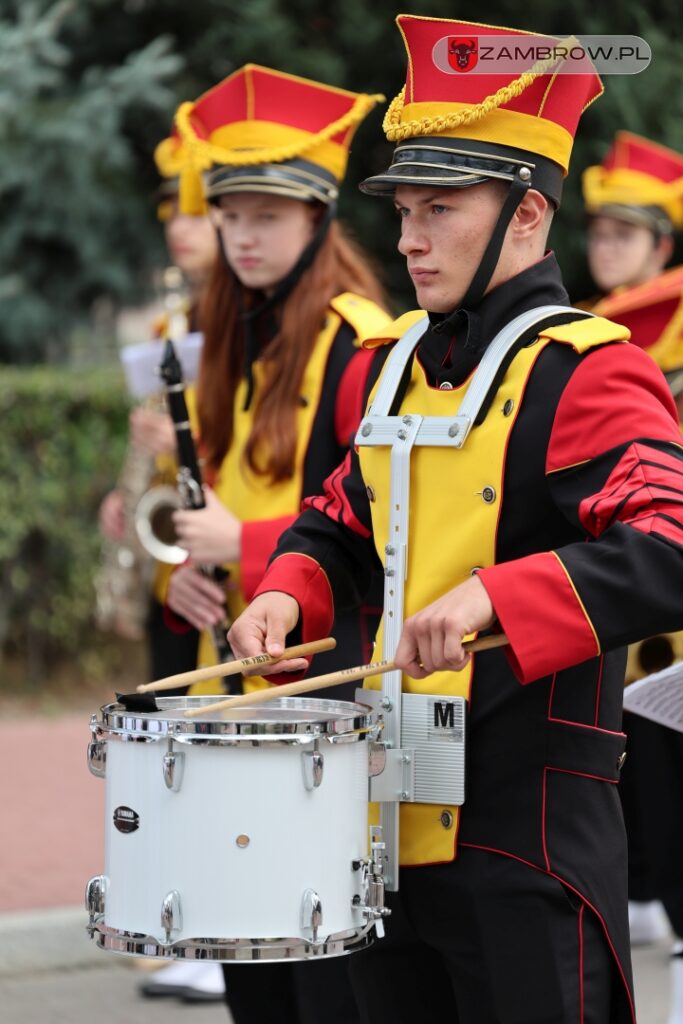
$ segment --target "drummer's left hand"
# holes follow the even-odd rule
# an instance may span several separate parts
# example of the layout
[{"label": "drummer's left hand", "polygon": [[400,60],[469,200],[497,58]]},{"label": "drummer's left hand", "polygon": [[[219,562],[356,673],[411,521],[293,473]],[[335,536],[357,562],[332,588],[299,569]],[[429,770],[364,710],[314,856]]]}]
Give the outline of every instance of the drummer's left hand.
[{"label": "drummer's left hand", "polygon": [[228,562],[238,562],[241,554],[241,541],[242,523],[222,503],[211,488],[204,486],[206,507],[202,509],[180,510],[173,513],[173,521],[178,537],[178,542],[189,554],[195,565],[222,565]]},{"label": "drummer's left hand", "polygon": [[465,667],[471,657],[462,648],[462,640],[465,636],[490,627],[496,619],[496,614],[485,587],[475,575],[414,615],[406,620],[394,660],[397,666],[411,678],[421,679],[436,671],[458,671]]}]

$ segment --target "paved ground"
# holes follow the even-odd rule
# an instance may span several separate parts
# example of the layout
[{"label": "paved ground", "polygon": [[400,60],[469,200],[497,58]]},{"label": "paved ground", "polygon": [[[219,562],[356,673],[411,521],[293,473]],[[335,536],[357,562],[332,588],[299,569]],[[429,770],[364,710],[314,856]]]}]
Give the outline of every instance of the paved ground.
[{"label": "paved ground", "polygon": [[[151,1001],[139,997],[137,989],[143,975],[134,962],[96,950],[84,932],[83,889],[88,878],[103,871],[104,781],[92,777],[86,769],[85,751],[89,738],[89,714],[81,711],[54,718],[11,719],[0,722],[0,775],[2,791],[2,823],[0,849],[0,1019],[3,1024],[167,1024],[183,1019],[190,1024],[225,1024],[229,1017],[221,1004],[190,1006],[170,999]],[[664,944],[634,952],[639,1024],[667,1024],[668,1000],[668,944]]]},{"label": "paved ground", "polygon": [[42,972],[11,978],[0,978],[0,1017],[4,1024],[182,1024],[230,1024],[227,1008],[222,1003],[186,1004],[174,999],[144,999],[136,991],[141,977],[139,972],[118,963],[112,964],[108,958],[102,966],[67,970]]},{"label": "paved ground", "polygon": [[86,766],[86,750],[89,739],[89,713],[83,712],[52,718],[0,721],[0,776],[2,788],[2,844],[0,880],[0,913],[82,905],[86,880],[103,871],[104,803],[104,780],[91,776]]},{"label": "paved ground", "polygon": [[[142,998],[137,991],[142,975],[126,961],[100,953],[101,961],[89,967],[42,971],[38,969],[0,978],[0,1018],[4,1024],[177,1024],[229,1024],[230,1019],[223,1004],[188,1005],[174,999],[151,1000]],[[637,995],[639,1024],[667,1024],[667,947],[661,947],[637,951],[634,956],[638,989]],[[243,968],[258,972],[259,968],[255,966]]]}]

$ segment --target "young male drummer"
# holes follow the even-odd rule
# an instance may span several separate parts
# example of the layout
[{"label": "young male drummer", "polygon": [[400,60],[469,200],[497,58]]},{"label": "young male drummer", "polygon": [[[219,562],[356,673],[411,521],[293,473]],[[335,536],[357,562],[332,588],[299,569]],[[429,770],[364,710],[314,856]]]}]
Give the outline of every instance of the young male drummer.
[{"label": "young male drummer", "polygon": [[[620,730],[625,644],[647,634],[683,625],[683,462],[673,404],[661,373],[615,323],[565,314],[563,324],[542,330],[510,363],[482,422],[474,426],[462,448],[413,448],[405,623],[395,659],[404,672],[403,691],[467,696],[471,708],[465,807],[402,803],[400,819],[401,879],[384,939],[352,960],[351,970],[366,1022],[457,1021],[461,1024],[604,1024],[634,1020],[628,937],[625,840],[616,787],[625,742]],[[398,17],[409,56],[407,88],[391,106],[384,123],[389,139],[398,143],[389,171],[364,182],[365,193],[393,196],[401,222],[400,247],[429,322],[394,398],[398,415],[455,416],[472,374],[494,336],[517,315],[542,305],[569,306],[555,258],[544,247],[581,112],[603,91],[596,74],[484,75],[460,71],[447,57],[459,41],[503,35],[511,30],[415,16]],[[387,558],[389,449],[360,446],[283,538],[253,603],[231,629],[230,640],[239,655],[279,650],[295,627],[307,638],[326,633],[335,604],[358,602],[375,557]],[[491,628],[504,630],[510,646],[466,658],[461,638]],[[420,314],[408,314],[369,344],[386,345],[390,367],[392,344]]]}]

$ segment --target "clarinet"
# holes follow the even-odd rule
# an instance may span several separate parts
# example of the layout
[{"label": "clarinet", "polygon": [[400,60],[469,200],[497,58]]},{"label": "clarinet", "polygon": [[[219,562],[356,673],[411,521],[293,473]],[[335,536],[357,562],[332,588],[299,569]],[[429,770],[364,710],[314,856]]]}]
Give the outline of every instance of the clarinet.
[{"label": "clarinet", "polygon": [[[185,509],[202,509],[206,504],[202,484],[202,476],[192,434],[186,405],[181,365],[170,337],[165,344],[163,359],[160,366],[160,374],[164,382],[167,404],[175,428],[178,462],[177,485]],[[219,662],[234,660],[234,655],[227,639],[227,632],[231,624],[227,617],[220,622],[212,626],[210,632]],[[207,578],[221,585],[226,580],[227,572],[218,566],[198,566],[199,571]],[[229,694],[234,695],[242,692],[241,676],[227,677]]]}]

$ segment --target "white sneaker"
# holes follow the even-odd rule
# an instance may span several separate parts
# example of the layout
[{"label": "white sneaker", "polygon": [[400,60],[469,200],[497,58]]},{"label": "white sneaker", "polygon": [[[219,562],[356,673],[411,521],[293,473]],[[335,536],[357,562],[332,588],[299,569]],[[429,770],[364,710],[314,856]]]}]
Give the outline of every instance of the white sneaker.
[{"label": "white sneaker", "polygon": [[671,962],[671,996],[669,1016],[667,1020],[667,1024],[683,1024],[683,943],[677,943],[677,947],[674,947],[674,951]]},{"label": "white sneaker", "polygon": [[223,1001],[225,993],[224,973],[220,964],[212,962],[201,961],[196,965],[197,969],[193,975],[190,983],[185,989],[182,996],[184,1002],[202,1002]]},{"label": "white sneaker", "polygon": [[224,991],[223,973],[220,965],[211,962],[195,961],[178,961],[163,967],[142,983],[139,989],[142,995],[152,998],[163,997],[176,997],[189,1001],[217,1001],[223,999]]},{"label": "white sneaker", "polygon": [[662,905],[658,900],[644,902],[629,901],[628,910],[631,945],[633,946],[653,944],[666,938],[670,933],[668,919]]}]

